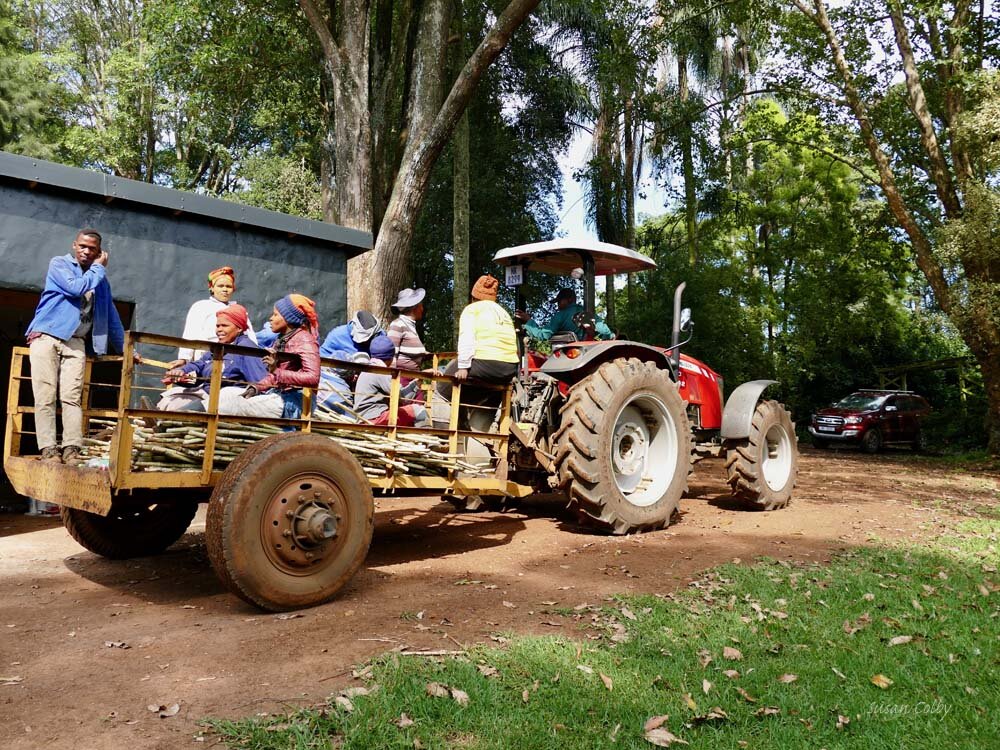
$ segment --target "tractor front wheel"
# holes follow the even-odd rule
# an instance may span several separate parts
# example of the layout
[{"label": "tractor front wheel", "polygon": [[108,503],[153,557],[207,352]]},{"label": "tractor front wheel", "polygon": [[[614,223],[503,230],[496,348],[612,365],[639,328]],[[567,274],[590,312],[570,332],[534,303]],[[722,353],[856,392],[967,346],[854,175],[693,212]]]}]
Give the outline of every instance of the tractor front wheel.
[{"label": "tractor front wheel", "polygon": [[745,439],[725,441],[727,480],[735,497],[748,507],[757,510],[774,510],[788,506],[797,476],[798,451],[794,425],[788,412],[778,401],[766,400],[758,403],[752,418],[749,436]]},{"label": "tractor front wheel", "polygon": [[206,524],[207,551],[215,572],[234,594],[264,610],[279,611],[316,605],[331,599],[348,582],[366,558],[373,534],[374,502],[369,482],[360,464],[350,452],[327,437],[300,433],[281,433],[248,447],[225,471],[210,500]]},{"label": "tractor front wheel", "polygon": [[632,358],[608,361],[573,387],[561,411],[561,424],[553,439],[559,483],[586,522],[615,534],[657,529],[667,526],[687,486],[687,478],[692,469],[690,432],[684,402],[669,375],[654,364]]}]

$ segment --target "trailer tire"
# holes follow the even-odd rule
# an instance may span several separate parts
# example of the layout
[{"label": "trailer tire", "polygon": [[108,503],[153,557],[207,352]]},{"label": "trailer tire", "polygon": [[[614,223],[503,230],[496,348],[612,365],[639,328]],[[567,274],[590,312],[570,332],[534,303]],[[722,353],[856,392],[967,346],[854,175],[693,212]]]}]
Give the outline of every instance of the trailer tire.
[{"label": "trailer tire", "polygon": [[60,511],[63,524],[73,539],[89,551],[109,559],[126,559],[160,554],[181,538],[188,528],[197,510],[198,504],[190,501],[152,502],[131,500],[116,503],[106,517],[78,509],[63,506]]},{"label": "trailer tire", "polygon": [[633,358],[608,361],[572,387],[560,413],[560,427],[552,437],[559,483],[584,522],[615,535],[667,527],[685,490],[692,467],[692,446],[686,406],[669,374],[652,363]]},{"label": "trailer tire", "polygon": [[783,508],[789,504],[797,476],[798,451],[795,430],[789,413],[778,401],[764,400],[759,402],[753,415],[749,438],[725,441],[727,480],[734,496],[748,508],[758,510],[773,510]]},{"label": "trailer tire", "polygon": [[318,605],[334,597],[345,586],[366,558],[374,528],[374,502],[369,482],[358,460],[346,449],[327,437],[302,433],[280,433],[249,447],[230,464],[213,492],[206,521],[206,546],[213,568],[229,590],[252,605],[273,612]]}]

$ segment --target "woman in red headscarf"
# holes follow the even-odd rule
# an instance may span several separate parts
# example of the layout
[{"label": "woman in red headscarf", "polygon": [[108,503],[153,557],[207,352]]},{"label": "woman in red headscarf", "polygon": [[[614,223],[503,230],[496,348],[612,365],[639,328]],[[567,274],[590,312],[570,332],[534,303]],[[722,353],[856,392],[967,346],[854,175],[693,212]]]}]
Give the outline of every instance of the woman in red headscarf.
[{"label": "woman in red headscarf", "polygon": [[[169,369],[163,380],[164,384],[175,386],[164,393],[156,408],[169,411],[182,410],[203,411],[208,399],[208,388],[211,375],[213,358],[211,352],[206,352],[197,360]],[[240,395],[249,384],[256,383],[267,376],[267,369],[261,357],[227,352],[223,356],[222,390],[233,389]],[[250,325],[247,311],[240,304],[231,304],[216,312],[216,338],[219,343],[254,348],[259,348],[248,336]]]},{"label": "woman in red headscarf", "polygon": [[[216,312],[236,303],[232,299],[235,289],[235,272],[232,267],[224,266],[211,271],[208,275],[209,298],[196,301],[188,311],[182,336],[184,339],[216,342]],[[204,352],[191,347],[181,347],[178,351],[178,360],[189,362],[198,358]],[[255,345],[257,340],[252,326],[248,326],[248,335]]]},{"label": "woman in red headscarf", "polygon": [[302,388],[318,388],[320,377],[320,357],[318,340],[319,324],[314,301],[303,295],[292,293],[277,301],[270,319],[271,329],[279,337],[269,356],[264,360],[269,372],[240,395],[230,392],[220,393],[220,412],[244,416],[299,418],[302,412]]}]

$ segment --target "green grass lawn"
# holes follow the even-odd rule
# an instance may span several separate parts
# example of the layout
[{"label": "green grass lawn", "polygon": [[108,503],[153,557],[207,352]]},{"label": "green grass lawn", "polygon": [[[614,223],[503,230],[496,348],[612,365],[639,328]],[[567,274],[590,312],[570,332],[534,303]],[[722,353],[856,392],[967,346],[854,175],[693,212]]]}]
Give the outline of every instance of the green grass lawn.
[{"label": "green grass lawn", "polygon": [[329,705],[280,716],[208,723],[233,748],[650,748],[643,728],[652,717],[668,716],[650,736],[665,745],[671,735],[695,748],[1000,748],[1000,587],[997,583],[999,521],[985,520],[962,524],[953,535],[918,548],[875,547],[844,554],[826,565],[794,565],[768,560],[716,568],[679,594],[622,599],[571,612],[580,629],[573,638],[510,637],[498,647],[473,649],[465,656],[438,660],[389,654],[373,663],[368,694],[330,699]]}]

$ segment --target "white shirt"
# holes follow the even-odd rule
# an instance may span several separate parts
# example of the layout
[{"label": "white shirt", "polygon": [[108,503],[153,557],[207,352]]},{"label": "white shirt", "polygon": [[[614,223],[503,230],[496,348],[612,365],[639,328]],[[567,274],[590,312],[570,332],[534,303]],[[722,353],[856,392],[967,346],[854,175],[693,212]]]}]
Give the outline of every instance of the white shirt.
[{"label": "white shirt", "polygon": [[[212,297],[195,302],[188,311],[182,336],[184,339],[214,342],[218,340],[215,331],[217,319],[215,313],[236,302],[224,303]],[[205,351],[181,346],[178,350],[178,359],[184,359],[190,361],[197,359]],[[250,339],[257,343],[252,323],[246,332]]]}]

